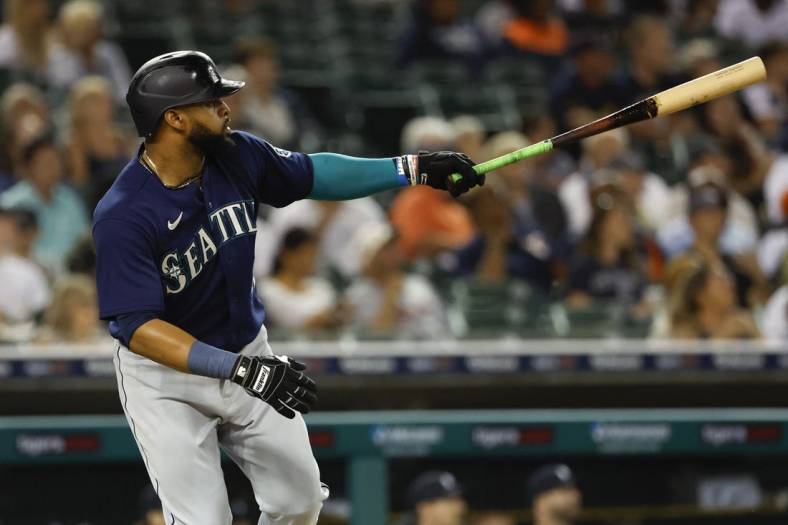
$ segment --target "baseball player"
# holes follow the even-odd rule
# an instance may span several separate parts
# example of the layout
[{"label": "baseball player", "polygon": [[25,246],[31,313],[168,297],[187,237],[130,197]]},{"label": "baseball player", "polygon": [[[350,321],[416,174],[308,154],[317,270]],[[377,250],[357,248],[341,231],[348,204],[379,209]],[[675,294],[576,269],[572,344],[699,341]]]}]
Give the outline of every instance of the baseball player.
[{"label": "baseball player", "polygon": [[[256,214],[260,202],[281,207],[303,198],[331,200],[351,199],[398,187],[424,183],[457,195],[485,181],[472,170],[473,162],[460,153],[438,152],[379,159],[354,158],[328,153],[306,154],[282,150],[257,137],[230,128],[230,111],[222,98],[242,89],[243,83],[222,78],[210,57],[195,51],[180,51],[152,58],[135,73],[126,97],[138,134],[145,139],[134,159],[124,168],[96,208],[93,220],[100,312],[118,343],[114,358],[121,402],[152,482],[161,500],[167,524],[229,525],[232,519],[220,464],[220,447],[235,461],[250,480],[261,512],[260,524],[314,524],[329,490],[321,484],[302,415],[316,403],[316,384],[304,373],[305,365],[285,356],[275,356],[267,342],[263,308],[256,295],[252,274]],[[449,177],[453,172],[463,175],[456,183]]]}]

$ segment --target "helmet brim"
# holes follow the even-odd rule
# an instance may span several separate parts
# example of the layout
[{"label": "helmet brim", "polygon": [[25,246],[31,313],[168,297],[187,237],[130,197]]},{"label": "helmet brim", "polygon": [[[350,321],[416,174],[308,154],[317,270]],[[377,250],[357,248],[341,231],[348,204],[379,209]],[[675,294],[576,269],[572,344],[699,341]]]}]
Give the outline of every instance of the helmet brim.
[{"label": "helmet brim", "polygon": [[220,98],[228,96],[234,94],[245,86],[245,81],[238,81],[223,79],[222,78],[220,82],[216,87],[216,96]]}]

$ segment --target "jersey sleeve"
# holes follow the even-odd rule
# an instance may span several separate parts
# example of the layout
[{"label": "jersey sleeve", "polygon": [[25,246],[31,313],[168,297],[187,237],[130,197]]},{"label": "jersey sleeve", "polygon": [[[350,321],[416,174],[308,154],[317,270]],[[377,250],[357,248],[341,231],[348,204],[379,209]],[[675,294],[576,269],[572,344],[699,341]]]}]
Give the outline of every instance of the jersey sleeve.
[{"label": "jersey sleeve", "polygon": [[283,207],[296,201],[303,199],[311,192],[313,184],[313,168],[311,159],[305,154],[298,152],[292,152],[276,147],[257,137],[245,132],[235,132],[233,138],[242,149],[243,160],[251,169],[253,184],[257,192],[257,196],[260,202],[276,207]]},{"label": "jersey sleeve", "polygon": [[156,253],[152,239],[147,236],[142,228],[133,223],[120,219],[105,219],[96,223],[93,229],[93,234],[96,247],[97,263],[96,271],[100,318],[107,320],[119,315],[143,311],[161,313],[164,309],[164,294],[160,276],[157,268]]}]

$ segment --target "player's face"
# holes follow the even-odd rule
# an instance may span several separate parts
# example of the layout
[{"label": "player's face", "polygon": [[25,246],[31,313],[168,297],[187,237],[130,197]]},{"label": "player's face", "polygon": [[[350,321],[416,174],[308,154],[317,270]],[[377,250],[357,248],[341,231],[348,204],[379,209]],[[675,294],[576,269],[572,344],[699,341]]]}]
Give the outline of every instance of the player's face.
[{"label": "player's face", "polygon": [[535,504],[535,512],[537,516],[536,523],[563,523],[570,524],[578,518],[582,507],[582,496],[578,489],[566,487],[554,489],[539,496],[538,500]]},{"label": "player's face", "polygon": [[230,109],[221,98],[206,102],[187,106],[183,108],[190,124],[187,133],[187,139],[199,149],[205,152],[209,152],[226,143],[232,144],[230,137],[231,130],[230,125]]},{"label": "player's face", "polygon": [[419,518],[418,523],[428,525],[460,525],[468,507],[462,498],[442,498],[434,501],[421,504],[418,513]]}]

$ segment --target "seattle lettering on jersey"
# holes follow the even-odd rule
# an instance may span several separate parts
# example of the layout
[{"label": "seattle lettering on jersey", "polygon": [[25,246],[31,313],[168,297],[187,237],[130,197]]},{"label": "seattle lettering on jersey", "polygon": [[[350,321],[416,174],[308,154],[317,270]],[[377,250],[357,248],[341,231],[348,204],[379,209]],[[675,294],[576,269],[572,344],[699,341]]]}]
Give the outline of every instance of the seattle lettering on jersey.
[{"label": "seattle lettering on jersey", "polygon": [[201,272],[208,263],[213,260],[222,246],[244,235],[254,235],[257,231],[255,223],[255,205],[252,199],[229,204],[216,210],[209,214],[209,225],[203,225],[198,229],[189,245],[182,251],[174,250],[164,255],[160,265],[161,272],[166,279],[166,294],[176,294],[182,292]]}]

